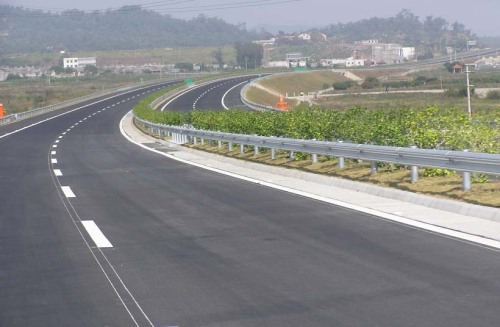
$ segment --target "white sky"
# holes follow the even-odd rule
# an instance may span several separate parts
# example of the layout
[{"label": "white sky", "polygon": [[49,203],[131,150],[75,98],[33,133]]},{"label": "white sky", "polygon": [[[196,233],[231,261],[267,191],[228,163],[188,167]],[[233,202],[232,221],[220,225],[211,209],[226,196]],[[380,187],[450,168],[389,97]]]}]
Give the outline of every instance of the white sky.
[{"label": "white sky", "polygon": [[[374,17],[388,17],[396,15],[403,9],[408,9],[422,19],[428,16],[441,17],[447,20],[450,24],[457,21],[480,36],[500,36],[500,0],[477,0],[469,2],[450,0],[354,0],[350,1],[320,0],[170,0],[91,0],[79,1],[57,0],[0,0],[0,4],[4,4],[56,11],[66,9],[95,10],[116,9],[124,5],[141,5],[148,9],[170,14],[176,18],[190,18],[203,13],[209,16],[219,17],[230,23],[246,23],[249,28],[262,25],[287,26],[297,26],[299,31],[303,26],[323,26],[333,23],[356,21],[362,19]],[[237,6],[240,8],[224,9],[224,5],[231,6]]]}]

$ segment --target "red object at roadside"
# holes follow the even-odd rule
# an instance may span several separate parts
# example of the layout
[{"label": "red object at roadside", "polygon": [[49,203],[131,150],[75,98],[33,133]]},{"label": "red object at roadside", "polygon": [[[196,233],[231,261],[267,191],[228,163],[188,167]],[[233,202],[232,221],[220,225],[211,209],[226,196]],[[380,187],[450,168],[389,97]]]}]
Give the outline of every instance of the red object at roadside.
[{"label": "red object at roadside", "polygon": [[284,100],[284,96],[282,95],[280,95],[280,101],[276,104],[276,108],[280,110],[287,111],[289,110],[289,103],[285,101]]},{"label": "red object at roadside", "polygon": [[3,104],[0,103],[0,117],[3,117],[5,114]]}]

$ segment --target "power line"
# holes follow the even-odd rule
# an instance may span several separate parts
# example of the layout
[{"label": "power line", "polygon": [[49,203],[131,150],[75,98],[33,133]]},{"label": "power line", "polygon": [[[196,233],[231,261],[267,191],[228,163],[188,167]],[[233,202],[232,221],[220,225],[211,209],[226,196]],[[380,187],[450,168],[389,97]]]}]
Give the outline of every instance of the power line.
[{"label": "power line", "polygon": [[[51,8],[35,6],[23,7],[13,7],[16,8],[23,8],[29,10],[37,10],[29,13],[16,14],[16,16],[31,17],[39,17],[48,14],[64,16],[69,16],[99,13],[125,13],[137,11],[133,7],[139,7],[142,9],[151,9],[155,12],[162,14],[209,11],[254,7],[258,7],[289,3],[299,2],[303,0],[257,0],[234,2],[230,2],[214,4],[181,7],[171,6],[186,3],[194,2],[198,0],[168,0],[166,1],[159,1],[139,4],[126,6],[114,9],[105,9],[85,10],[71,9]],[[40,10],[44,11],[44,13],[36,12]],[[5,17],[9,15],[4,13],[4,15],[0,15]],[[15,16],[11,14],[10,16]]]}]

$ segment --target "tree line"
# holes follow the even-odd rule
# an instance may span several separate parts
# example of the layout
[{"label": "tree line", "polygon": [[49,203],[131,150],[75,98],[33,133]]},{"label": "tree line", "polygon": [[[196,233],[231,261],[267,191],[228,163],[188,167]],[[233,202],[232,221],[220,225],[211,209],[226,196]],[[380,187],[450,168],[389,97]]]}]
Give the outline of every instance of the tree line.
[{"label": "tree line", "polygon": [[467,41],[477,39],[476,35],[462,24],[458,22],[450,23],[440,17],[427,16],[423,19],[421,19],[410,11],[405,9],[394,16],[387,18],[379,18],[375,17],[354,22],[333,24],[319,30],[321,32],[339,41],[350,43],[361,40],[377,39],[381,42],[388,43],[398,43],[407,46],[416,46],[425,47],[430,52],[444,51],[446,47],[452,47],[458,49],[465,49],[467,46]]},{"label": "tree line", "polygon": [[138,6],[126,6],[118,10],[101,12],[86,12],[75,10],[70,10],[60,13],[53,13],[10,6],[0,6],[0,53],[21,53],[66,50],[72,51],[93,50],[127,50],[151,48],[181,46],[206,46],[234,44],[236,42],[248,42],[261,36],[258,32],[248,31],[244,24],[235,25],[227,23],[219,18],[208,17],[203,15],[188,20],[176,19],[168,15],[162,15],[153,11],[145,10]]}]

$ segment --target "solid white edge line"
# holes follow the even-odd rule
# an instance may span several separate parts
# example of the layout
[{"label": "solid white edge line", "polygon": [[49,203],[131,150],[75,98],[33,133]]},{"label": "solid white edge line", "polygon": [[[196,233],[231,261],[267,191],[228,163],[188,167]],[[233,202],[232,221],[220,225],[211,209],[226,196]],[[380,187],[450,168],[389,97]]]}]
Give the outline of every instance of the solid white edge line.
[{"label": "solid white edge line", "polygon": [[229,93],[230,92],[237,87],[245,83],[248,83],[248,81],[244,81],[244,82],[238,84],[230,88],[223,96],[221,102],[222,106],[227,110],[229,110],[229,109],[225,104],[225,99],[226,97]]},{"label": "solid white edge line", "polygon": [[81,221],[83,225],[94,242],[97,247],[100,248],[112,248],[113,246],[109,240],[106,237],[93,220],[88,220],[86,221]]},{"label": "solid white edge line", "polygon": [[306,192],[244,176],[214,168],[204,165],[188,161],[148,147],[134,140],[126,134],[123,128],[123,122],[127,116],[124,116],[120,123],[120,130],[123,136],[129,141],[149,151],[159,154],[168,158],[174,160],[200,168],[260,185],[313,199],[323,202],[353,210],[399,223],[443,236],[447,236],[460,241],[477,246],[483,246],[488,249],[500,249],[500,241],[487,238],[458,231],[451,230],[446,228],[398,216],[373,209],[366,208],[358,205],[332,199]]},{"label": "solid white edge line", "polygon": [[66,197],[69,198],[75,198],[76,196],[69,186],[61,186],[61,189]]},{"label": "solid white edge line", "polygon": [[62,171],[59,169],[54,169],[53,171],[55,176],[59,177],[63,176]]}]

